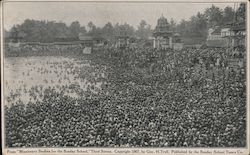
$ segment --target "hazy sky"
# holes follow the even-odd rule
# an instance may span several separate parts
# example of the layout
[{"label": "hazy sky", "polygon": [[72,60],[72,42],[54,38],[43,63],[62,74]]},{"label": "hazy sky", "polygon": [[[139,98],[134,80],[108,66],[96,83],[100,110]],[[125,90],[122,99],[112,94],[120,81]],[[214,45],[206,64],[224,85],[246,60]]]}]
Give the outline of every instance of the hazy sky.
[{"label": "hazy sky", "polygon": [[124,24],[125,22],[132,25],[136,28],[141,20],[144,19],[148,23],[154,28],[156,24],[158,18],[162,15],[168,19],[172,18],[178,22],[182,19],[189,19],[193,15],[197,14],[198,11],[202,12],[213,4],[223,9],[227,6],[234,7],[234,3],[130,3],[121,2],[117,3],[111,2],[108,3],[100,2],[46,2],[5,2],[4,5],[4,28],[8,30],[15,24],[21,24],[25,19],[48,20],[60,21],[64,22],[68,25],[73,21],[79,21],[82,26],[86,26],[89,21],[92,21],[95,25],[100,26],[104,26],[109,20],[112,24],[119,23]]}]

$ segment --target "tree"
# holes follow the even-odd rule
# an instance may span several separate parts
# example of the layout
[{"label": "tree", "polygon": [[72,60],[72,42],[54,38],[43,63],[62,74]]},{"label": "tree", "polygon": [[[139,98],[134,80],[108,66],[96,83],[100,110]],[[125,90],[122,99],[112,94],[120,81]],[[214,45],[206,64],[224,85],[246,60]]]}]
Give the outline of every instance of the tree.
[{"label": "tree", "polygon": [[174,32],[175,30],[176,32],[176,23],[172,17],[170,20],[170,30]]},{"label": "tree", "polygon": [[131,27],[130,25],[126,23],[122,25],[120,25],[120,30],[124,30],[124,33],[129,36],[134,36],[135,32],[135,30],[132,25]]},{"label": "tree", "polygon": [[113,28],[114,30],[113,35],[114,33],[114,37],[118,36],[120,32],[120,27],[119,23],[116,23]]},{"label": "tree", "polygon": [[62,40],[68,39],[70,35],[71,34],[69,29],[65,23],[59,22],[57,23],[55,23],[55,33],[56,31],[55,39],[59,39],[59,41]]},{"label": "tree", "polygon": [[91,20],[87,25],[89,29],[89,32],[93,31],[97,28],[96,27]]},{"label": "tree", "polygon": [[87,33],[87,31],[85,27],[86,26],[81,26],[80,29],[80,33],[84,33],[82,34]]},{"label": "tree", "polygon": [[35,20],[26,19],[23,24],[19,25],[18,24],[18,29],[19,33],[21,31],[23,32],[28,36],[24,37],[25,42],[26,41],[36,41],[37,38],[35,38],[36,36],[37,35],[33,33],[35,33],[37,24]]},{"label": "tree", "polygon": [[137,29],[136,34],[139,38],[144,39],[148,39],[149,37],[150,36],[151,36],[152,31],[151,30],[151,26],[147,24],[148,23],[144,20],[141,20],[140,25],[139,23],[138,30]]},{"label": "tree", "polygon": [[46,31],[44,32],[46,36],[46,42],[54,42],[55,38],[56,34],[57,36],[56,30],[55,21],[47,21],[46,27]]},{"label": "tree", "polygon": [[3,35],[5,39],[10,39],[10,31],[7,31],[5,28],[3,34],[5,35]]},{"label": "tree", "polygon": [[145,20],[141,20],[139,28],[144,29],[145,29],[146,25],[147,27],[147,22]]},{"label": "tree", "polygon": [[81,28],[80,23],[77,21],[73,21],[75,22],[72,22],[69,28],[69,29],[71,33],[71,37],[76,38],[78,38],[79,32],[80,34]]},{"label": "tree", "polygon": [[207,24],[207,20],[205,15],[199,12],[198,11],[197,15],[191,17],[189,21],[182,20],[176,27],[176,31],[180,33],[181,35],[186,36],[192,37],[190,36],[199,37],[203,37],[203,38],[207,36],[207,31],[208,29]]},{"label": "tree", "polygon": [[209,27],[220,26],[221,26],[223,22],[222,18],[223,20],[223,14],[221,9],[220,8],[213,5],[212,6],[212,7],[206,9],[205,11],[205,15],[208,21],[208,25]]},{"label": "tree", "polygon": [[182,19],[178,25],[176,27],[176,31],[182,35],[182,36],[186,35],[188,22],[186,20]]},{"label": "tree", "polygon": [[205,37],[207,36],[207,32],[208,28],[207,25],[207,21],[205,15],[200,13],[199,11],[196,16],[195,16],[193,20],[195,20],[191,23],[193,23],[192,28],[193,26],[193,30],[192,32],[197,36],[201,37]]},{"label": "tree", "polygon": [[235,13],[232,7],[227,6],[224,10],[223,13],[223,24],[228,24],[233,22],[234,21],[234,17]]},{"label": "tree", "polygon": [[15,24],[10,30],[10,38],[14,41],[12,42],[17,42],[18,40],[18,33],[19,33],[17,28]]},{"label": "tree", "polygon": [[246,20],[245,21],[246,18],[246,12],[245,14],[246,10],[246,4],[244,3],[240,3],[240,7],[237,9],[236,14],[236,20],[239,22],[244,22],[245,24]]},{"label": "tree", "polygon": [[104,38],[108,40],[110,40],[114,39],[114,29],[113,25],[109,22],[106,24],[105,25],[102,29],[102,33]]}]

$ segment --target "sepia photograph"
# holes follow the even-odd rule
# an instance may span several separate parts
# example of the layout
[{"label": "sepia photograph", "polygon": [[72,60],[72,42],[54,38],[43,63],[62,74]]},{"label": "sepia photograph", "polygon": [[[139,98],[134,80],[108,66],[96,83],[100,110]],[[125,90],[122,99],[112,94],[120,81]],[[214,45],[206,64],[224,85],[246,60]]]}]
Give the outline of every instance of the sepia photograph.
[{"label": "sepia photograph", "polygon": [[2,112],[2,134],[3,148],[8,150],[6,154],[13,153],[10,149],[59,148],[92,148],[127,149],[131,148],[168,149],[204,149],[208,148],[221,149],[249,149],[248,128],[247,77],[248,25],[249,1],[201,1],[197,2],[141,1],[11,1],[3,1],[2,6],[1,80]]}]

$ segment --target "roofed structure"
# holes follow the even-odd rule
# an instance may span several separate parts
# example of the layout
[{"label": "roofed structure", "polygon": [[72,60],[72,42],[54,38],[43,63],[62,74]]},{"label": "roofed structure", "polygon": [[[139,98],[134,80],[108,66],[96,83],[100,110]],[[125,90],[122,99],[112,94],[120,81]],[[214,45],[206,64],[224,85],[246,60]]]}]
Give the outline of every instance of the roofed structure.
[{"label": "roofed structure", "polygon": [[155,29],[153,34],[155,37],[160,36],[167,37],[171,35],[172,35],[172,33],[174,32],[170,31],[170,27],[168,22],[166,18],[162,16],[157,20],[157,25]]},{"label": "roofed structure", "polygon": [[154,38],[153,47],[159,49],[164,49],[169,48],[178,49],[176,50],[182,49],[183,45],[180,38],[180,34],[175,33],[175,34],[170,30],[170,26],[167,19],[165,17],[161,16],[157,21],[157,25],[153,33]]}]

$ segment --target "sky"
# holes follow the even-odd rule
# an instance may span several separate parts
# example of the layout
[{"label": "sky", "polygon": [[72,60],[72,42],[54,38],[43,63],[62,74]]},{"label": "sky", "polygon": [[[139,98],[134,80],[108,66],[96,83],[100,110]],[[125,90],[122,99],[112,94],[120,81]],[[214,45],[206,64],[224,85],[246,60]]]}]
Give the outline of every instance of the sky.
[{"label": "sky", "polygon": [[8,30],[15,24],[21,24],[26,19],[44,20],[60,22],[60,21],[65,23],[69,26],[71,22],[78,20],[82,26],[86,26],[89,21],[92,21],[96,26],[100,27],[104,26],[107,22],[111,22],[113,24],[119,23],[122,24],[127,23],[137,28],[141,20],[143,19],[154,28],[157,22],[157,19],[163,15],[165,17],[169,20],[172,18],[177,22],[181,21],[181,19],[189,19],[192,15],[196,15],[198,11],[199,12],[204,12],[205,8],[211,7],[212,4],[223,9],[227,6],[234,7],[234,3],[168,3],[159,2],[157,3],[147,3],[139,2],[141,3],[125,2],[111,2],[107,3],[103,2],[5,2],[3,5],[4,29]]}]

